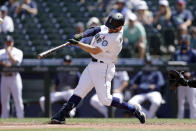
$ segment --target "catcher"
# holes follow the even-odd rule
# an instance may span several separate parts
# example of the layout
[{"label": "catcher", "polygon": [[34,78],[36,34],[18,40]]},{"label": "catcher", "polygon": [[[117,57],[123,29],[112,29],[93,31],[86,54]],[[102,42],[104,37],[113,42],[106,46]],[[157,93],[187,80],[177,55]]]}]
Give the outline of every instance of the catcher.
[{"label": "catcher", "polygon": [[172,70],[168,71],[168,77],[170,85],[171,88],[169,89],[173,91],[174,90],[178,87],[181,86],[187,86],[191,88],[196,88],[196,80],[188,80],[184,77],[183,72],[183,71],[180,72],[175,70]]}]

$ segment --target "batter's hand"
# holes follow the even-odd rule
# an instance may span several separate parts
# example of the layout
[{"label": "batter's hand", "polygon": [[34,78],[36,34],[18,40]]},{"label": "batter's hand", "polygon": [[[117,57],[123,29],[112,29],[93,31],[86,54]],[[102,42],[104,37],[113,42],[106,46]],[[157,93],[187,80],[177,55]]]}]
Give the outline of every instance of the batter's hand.
[{"label": "batter's hand", "polygon": [[70,39],[67,41],[69,41],[71,45],[76,45],[80,42],[74,39]]}]

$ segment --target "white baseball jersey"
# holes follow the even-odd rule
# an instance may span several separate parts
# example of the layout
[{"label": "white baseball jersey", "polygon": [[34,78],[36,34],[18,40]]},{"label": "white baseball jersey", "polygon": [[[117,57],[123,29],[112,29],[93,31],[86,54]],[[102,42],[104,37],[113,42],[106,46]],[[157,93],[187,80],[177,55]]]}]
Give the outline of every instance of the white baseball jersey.
[{"label": "white baseball jersey", "polygon": [[[81,76],[78,84],[76,88],[75,89],[74,94],[82,98],[84,98],[91,89],[95,87],[96,92],[99,99],[103,105],[110,106],[112,101],[112,95],[110,94],[111,88],[111,80],[113,79],[115,72],[115,67],[114,63],[118,62],[117,61],[118,54],[119,54],[122,48],[122,37],[123,33],[122,30],[116,33],[108,33],[108,28],[104,25],[101,26],[101,31],[94,36],[91,42],[91,45],[95,47],[96,46],[100,47],[100,48],[104,51],[100,53],[95,55],[91,54],[94,58],[98,60],[98,62],[92,62],[88,64],[88,65],[83,72]],[[99,61],[103,61],[104,62],[99,62]]]},{"label": "white baseball jersey", "polygon": [[121,87],[121,86],[124,81],[128,81],[129,79],[128,73],[125,71],[119,71],[115,73],[115,75],[113,83],[113,89],[117,89]]},{"label": "white baseball jersey", "polygon": [[[2,112],[2,118],[8,118],[9,116],[10,104],[9,106],[10,94],[12,94],[14,101],[14,102],[16,109],[16,116],[19,118],[23,118],[24,116],[24,108],[22,98],[22,82],[20,74],[17,72],[2,72],[1,75],[1,94]],[[17,66],[18,64],[19,66],[22,61],[23,56],[23,52],[20,50],[14,47],[13,47],[11,51],[11,53],[14,58],[17,62]],[[5,49],[1,49],[0,52],[0,61],[3,61],[11,65],[11,60],[10,62],[9,56],[6,50]]]},{"label": "white baseball jersey", "polygon": [[[23,57],[23,52],[20,50],[14,47],[13,48],[11,51],[12,56],[13,54],[14,59],[18,60],[17,61],[17,63],[19,66],[22,61]],[[11,62],[9,58],[9,56],[6,50],[7,49],[1,49],[0,52],[0,61],[3,61],[9,64],[11,64]]]},{"label": "white baseball jersey", "polygon": [[13,32],[14,30],[14,24],[12,18],[9,16],[5,16],[5,17],[2,24],[0,26],[0,32]]},{"label": "white baseball jersey", "polygon": [[92,40],[90,45],[95,46],[101,47],[100,48],[104,51],[100,53],[95,55],[91,54],[93,57],[101,61],[104,61],[106,63],[117,63],[117,59],[118,55],[120,52],[122,48],[122,44],[123,38],[122,39],[123,29],[121,29],[121,31],[117,33],[108,33],[109,29],[104,25],[103,25],[99,27],[101,27],[101,31],[94,36]]}]

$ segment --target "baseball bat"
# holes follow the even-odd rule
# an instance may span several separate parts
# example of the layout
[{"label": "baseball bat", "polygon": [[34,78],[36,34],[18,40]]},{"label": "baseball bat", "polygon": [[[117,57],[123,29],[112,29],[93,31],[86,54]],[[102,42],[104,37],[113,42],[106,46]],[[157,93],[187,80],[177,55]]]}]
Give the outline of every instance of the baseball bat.
[{"label": "baseball bat", "polygon": [[70,43],[68,42],[65,43],[58,46],[45,51],[37,55],[37,58],[40,59],[46,57],[51,54],[58,50],[59,49],[60,49],[68,45]]}]

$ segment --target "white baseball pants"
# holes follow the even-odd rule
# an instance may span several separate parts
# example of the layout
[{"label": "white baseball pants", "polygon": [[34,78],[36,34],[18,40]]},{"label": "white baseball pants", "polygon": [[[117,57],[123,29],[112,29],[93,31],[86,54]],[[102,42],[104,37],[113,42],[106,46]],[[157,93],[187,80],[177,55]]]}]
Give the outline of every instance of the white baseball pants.
[{"label": "white baseball pants", "polygon": [[190,118],[196,118],[196,90],[195,88],[191,88],[184,86],[179,86],[178,89],[178,118],[184,118],[184,110],[185,106],[184,108],[185,104],[184,106],[185,102],[185,96],[187,99],[189,104],[190,110]]},{"label": "white baseball pants", "polygon": [[112,101],[112,95],[110,94],[111,86],[111,80],[113,79],[115,71],[115,65],[113,64],[100,63],[96,62],[90,62],[83,72],[81,76],[78,84],[76,88],[75,89],[74,94],[82,98],[84,98],[87,94],[90,91],[95,87],[96,92],[100,101],[103,105],[110,106]]},{"label": "white baseball pants", "polygon": [[2,118],[7,118],[9,117],[10,105],[10,95],[12,94],[14,100],[14,104],[16,108],[16,114],[17,118],[23,118],[24,116],[24,109],[22,97],[22,82],[21,77],[19,73],[16,73],[16,75],[7,77],[2,75],[1,80],[1,95],[2,111]]},{"label": "white baseball pants", "polygon": [[136,95],[131,98],[128,102],[130,104],[142,104],[142,102],[146,101],[144,100],[149,100],[151,103],[149,111],[147,111],[145,112],[148,118],[151,118],[155,117],[155,114],[158,109],[158,108],[160,105],[162,101],[162,97],[160,93],[161,92],[155,91],[153,91],[153,92],[141,94]]},{"label": "white baseball pants", "polygon": [[[108,118],[108,111],[107,107],[102,104],[99,100],[97,95],[96,94],[92,96],[90,102],[91,105],[98,111],[106,118]],[[121,102],[122,100],[123,102],[123,94],[121,93],[113,93],[113,95],[111,96],[119,98]]]}]

